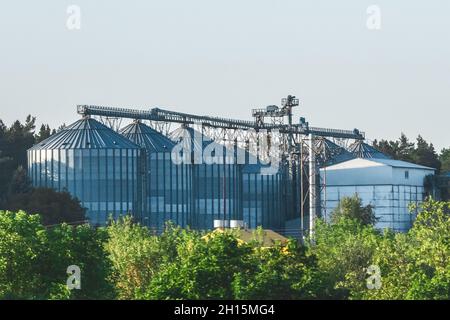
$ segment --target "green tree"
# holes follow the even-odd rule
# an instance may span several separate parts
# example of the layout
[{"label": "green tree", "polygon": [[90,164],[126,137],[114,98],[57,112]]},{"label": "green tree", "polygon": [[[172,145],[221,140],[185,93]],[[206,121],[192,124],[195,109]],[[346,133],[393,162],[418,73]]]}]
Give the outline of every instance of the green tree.
[{"label": "green tree", "polygon": [[32,146],[35,142],[34,138],[35,118],[29,115],[26,119],[25,124],[23,124],[19,121],[15,121],[8,129],[0,119],[0,203],[4,201],[12,179],[13,173],[19,166],[26,167],[27,165],[27,157],[26,150]]},{"label": "green tree", "polygon": [[217,233],[213,237],[201,238],[199,233],[194,232],[185,233],[185,239],[177,247],[178,258],[175,261],[162,264],[160,271],[153,277],[150,289],[147,294],[147,298],[154,299],[233,299],[233,294],[232,281],[235,274],[244,269],[242,257],[251,249],[248,245],[240,245],[234,235],[229,233]]},{"label": "green tree", "polygon": [[167,252],[161,249],[160,239],[150,233],[149,229],[138,224],[133,223],[131,217],[125,217],[115,221],[111,220],[110,224],[107,228],[109,238],[105,246],[110,261],[112,265],[112,272],[109,280],[115,287],[119,299],[141,299],[148,288],[153,277],[158,270],[163,259]]},{"label": "green tree", "polygon": [[[47,298],[52,299],[111,299],[115,297],[115,293],[114,288],[108,280],[112,267],[107,252],[104,248],[108,235],[104,228],[95,229],[86,224],[75,226],[64,224],[47,229],[47,250],[46,263],[42,272],[44,283],[48,284]],[[66,287],[67,276],[66,271],[70,265],[75,265],[80,268],[81,276],[81,289],[68,290]]]},{"label": "green tree", "polygon": [[396,159],[409,162],[413,162],[414,160],[414,155],[415,147],[414,142],[410,142],[409,140],[403,132],[401,136],[398,141],[398,147]]},{"label": "green tree", "polygon": [[26,150],[33,146],[35,142],[34,134],[35,126],[35,118],[28,115],[24,124],[17,120],[12,125],[7,132],[6,137],[7,142],[4,150],[5,154],[13,159],[14,169],[20,166],[27,167],[27,157]]},{"label": "green tree", "polygon": [[372,263],[372,257],[376,249],[379,238],[379,232],[371,225],[364,225],[360,221],[345,216],[332,223],[328,223],[322,220],[318,220],[315,231],[315,245],[311,246],[311,252],[316,256],[319,271],[319,275],[323,278],[323,298],[342,299],[361,299],[361,294],[366,288],[366,270]]},{"label": "green tree", "polygon": [[24,212],[18,212],[0,211],[0,299],[40,299],[45,298],[46,285],[40,272],[46,265],[45,254],[47,250],[47,235],[44,228],[40,223],[40,218],[36,215],[29,215]]},{"label": "green tree", "polygon": [[450,172],[450,148],[444,148],[441,152],[439,159],[441,163],[441,171],[445,173]]},{"label": "green tree", "polygon": [[56,132],[55,130],[51,130],[48,124],[46,125],[42,124],[40,128],[39,132],[36,136],[35,134],[35,143],[38,143],[46,139],[51,135]]},{"label": "green tree", "polygon": [[[104,249],[107,234],[104,229],[92,229],[88,225],[72,226],[64,224],[50,228],[46,228],[41,224],[39,215],[30,215],[22,211],[16,212],[0,211],[0,299],[105,299],[114,297],[114,290],[107,281],[110,270],[110,264]],[[81,290],[67,290],[66,283],[68,276],[65,271],[71,265],[78,265],[81,270]]]},{"label": "green tree", "polygon": [[389,141],[383,139],[379,141],[375,140],[373,142],[373,146],[378,150],[385,154],[394,159],[398,159],[399,155],[399,142],[397,141]]},{"label": "green tree", "polygon": [[450,299],[450,202],[438,202],[429,200],[420,206],[418,215],[412,229],[405,234],[386,233],[374,254],[372,262],[381,268],[382,285],[379,290],[362,290],[362,296],[367,299]]},{"label": "green tree", "polygon": [[374,140],[373,145],[375,147],[382,152],[396,160],[400,160],[414,163],[434,168],[439,172],[441,166],[441,162],[450,157],[445,152],[445,148],[443,151],[441,157],[438,156],[432,143],[426,142],[420,134],[417,138],[416,143],[410,142],[406,135],[402,133],[400,138],[396,141],[380,140],[381,141]]},{"label": "green tree", "polygon": [[403,132],[399,139],[395,141],[382,140],[378,141],[374,139],[373,146],[383,153],[389,156],[394,159],[399,160],[411,162],[414,160],[413,157],[415,147],[414,143],[409,141],[409,140]]},{"label": "green tree", "polygon": [[43,225],[50,225],[59,224],[64,222],[73,224],[74,223],[84,223],[86,219],[85,215],[86,209],[82,207],[78,199],[74,198],[67,192],[58,192],[50,188],[33,188],[30,192],[13,194],[9,196],[5,205],[3,206],[8,210],[15,211],[22,210],[34,214],[39,214],[42,218]]},{"label": "green tree", "polygon": [[9,196],[16,194],[22,194],[31,192],[32,188],[31,182],[28,177],[27,171],[21,166],[19,166],[13,173],[11,182],[9,186],[8,195]]},{"label": "green tree", "polygon": [[345,197],[340,201],[338,205],[333,211],[331,215],[332,222],[335,223],[344,218],[347,219],[355,219],[363,225],[373,225],[376,223],[377,219],[373,211],[373,207],[370,205],[363,206],[362,201],[356,193],[353,197]]},{"label": "green tree", "polygon": [[310,299],[321,297],[321,278],[318,273],[316,266],[316,261],[314,257],[307,254],[306,248],[300,246],[296,240],[291,239],[285,244],[279,243],[272,247],[266,248],[262,248],[258,246],[253,246],[252,252],[242,258],[247,261],[245,269],[240,270],[234,275],[233,284],[233,295],[235,299],[251,299],[255,300],[274,299],[280,300],[295,299]]},{"label": "green tree", "polygon": [[434,148],[433,144],[429,144],[419,135],[417,138],[416,149],[414,150],[413,157],[414,163],[418,163],[417,164],[434,168],[439,172],[440,170],[441,164],[439,160],[438,156]]}]

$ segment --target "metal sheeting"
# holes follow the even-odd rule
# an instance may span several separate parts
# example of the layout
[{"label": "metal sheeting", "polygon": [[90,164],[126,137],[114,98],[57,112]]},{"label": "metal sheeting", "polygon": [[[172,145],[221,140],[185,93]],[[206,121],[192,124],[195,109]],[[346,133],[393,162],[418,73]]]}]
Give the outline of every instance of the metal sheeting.
[{"label": "metal sheeting", "polygon": [[120,134],[127,138],[127,139],[144,148],[149,152],[170,152],[175,145],[173,141],[168,138],[152,128],[144,124],[139,121],[134,121],[134,122],[120,130]]},{"label": "metal sheeting", "polygon": [[85,149],[108,148],[114,149],[118,148],[129,149],[135,149],[138,147],[129,140],[94,119],[88,118],[84,118],[79,120],[53,135],[32,147],[31,150],[66,149]]},{"label": "metal sheeting", "polygon": [[[280,169],[270,174],[263,171],[268,168],[257,161],[256,157],[247,152],[236,147],[232,149],[214,142],[209,138],[189,127],[181,127],[173,132],[170,137],[190,150],[193,154],[192,161],[198,163],[192,165],[194,206],[193,207],[193,227],[200,229],[212,229],[214,220],[243,220],[245,225],[250,228],[261,226],[281,231],[284,225],[285,212],[288,205],[282,198],[285,193],[283,184],[287,182]],[[237,163],[238,155],[244,155],[245,163]],[[205,163],[208,159],[215,158],[211,163]]]},{"label": "metal sheeting", "polygon": [[122,214],[130,213],[139,216],[141,207],[139,174],[140,168],[140,148],[131,142],[95,120],[86,118],[80,120],[28,150],[29,174],[34,186],[54,188],[59,191],[66,190],[79,199],[82,205],[87,208],[87,215],[90,222],[95,225],[104,225],[111,214],[114,218]]},{"label": "metal sheeting", "polygon": [[209,229],[213,228],[213,220],[242,220],[242,182],[241,165],[227,164],[200,164],[192,166],[193,172],[194,209],[194,218],[192,226],[199,229]]},{"label": "metal sheeting", "polygon": [[258,165],[248,165],[244,167],[242,180],[243,188],[243,220],[248,227],[253,229],[259,226],[281,232],[284,227],[284,222],[286,218],[285,205],[285,201],[283,197],[285,194],[284,187],[286,182],[280,170],[269,174],[263,174],[262,169],[266,166]]},{"label": "metal sheeting", "polygon": [[184,148],[184,152],[191,152],[192,187],[193,197],[191,223],[191,227],[198,229],[212,229],[214,220],[242,220],[242,165],[237,164],[236,151],[214,142],[203,134],[189,127],[181,127],[170,134],[169,137],[178,144]]},{"label": "metal sheeting", "polygon": [[166,222],[169,220],[180,226],[185,227],[192,224],[192,168],[190,164],[177,164],[173,162],[171,153],[175,143],[160,133],[137,120],[121,130],[121,134],[145,149],[145,165],[143,169],[144,188],[143,191],[144,197],[141,222],[145,225],[159,232],[163,230]]},{"label": "metal sheeting", "polygon": [[315,148],[318,154],[316,157],[320,165],[325,166],[342,162],[355,158],[355,156],[349,152],[344,148],[325,138],[321,137],[315,139]]},{"label": "metal sheeting", "polygon": [[375,226],[380,229],[390,228],[395,231],[404,232],[408,231],[411,227],[416,216],[415,212],[411,213],[409,209],[411,204],[417,205],[423,201],[424,195],[424,188],[421,186],[395,185],[354,186],[332,186],[328,187],[326,196],[322,210],[322,215],[329,218],[334,209],[338,206],[339,202],[345,197],[350,197],[356,194],[360,197],[364,205],[371,204],[374,208],[374,212],[378,220]]},{"label": "metal sheeting", "polygon": [[361,140],[358,140],[348,147],[348,151],[356,157],[359,158],[370,158],[385,159],[389,159],[391,158],[378,150],[376,148],[365,143]]}]

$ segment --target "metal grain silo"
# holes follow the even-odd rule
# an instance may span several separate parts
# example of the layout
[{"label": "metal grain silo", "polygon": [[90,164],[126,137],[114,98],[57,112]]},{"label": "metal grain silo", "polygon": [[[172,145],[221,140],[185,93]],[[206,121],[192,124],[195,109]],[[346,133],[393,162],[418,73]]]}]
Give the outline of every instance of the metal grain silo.
[{"label": "metal grain silo", "polygon": [[110,214],[114,217],[123,214],[130,213],[138,217],[141,213],[141,186],[139,174],[140,166],[140,147],[94,119],[85,117],[37,144],[28,150],[29,175],[34,186],[41,187],[49,187],[59,191],[66,190],[81,201],[82,206],[87,207],[87,215],[91,224],[104,226]]},{"label": "metal grain silo", "polygon": [[379,159],[389,159],[391,158],[374,147],[368,144],[361,140],[358,140],[352,144],[348,147],[348,151],[352,154],[357,158],[361,158],[368,159],[372,158]]},{"label": "metal grain silo", "polygon": [[192,192],[191,185],[191,168],[190,164],[179,164],[172,160],[172,150],[175,145],[175,143],[165,136],[148,126],[137,120],[132,123],[121,130],[121,134],[127,138],[140,146],[145,150],[146,158],[143,178],[145,182],[142,221],[143,224],[158,231],[162,231],[166,222],[170,220],[176,224],[183,227],[190,225],[191,213]]},{"label": "metal grain silo", "polygon": [[242,171],[243,191],[243,216],[244,224],[252,229],[261,226],[266,229],[271,229],[279,232],[283,231],[288,209],[287,193],[288,181],[283,174],[284,166],[280,166],[276,171],[270,170],[269,165],[263,165],[259,163],[245,165]]},{"label": "metal grain silo", "polygon": [[183,146],[184,149],[191,153],[189,158],[192,165],[192,183],[193,201],[191,227],[198,229],[212,229],[214,225],[214,220],[242,220],[242,165],[236,163],[236,154],[234,148],[227,148],[223,145],[217,143],[192,128],[184,126],[171,133],[169,137],[176,143]]}]

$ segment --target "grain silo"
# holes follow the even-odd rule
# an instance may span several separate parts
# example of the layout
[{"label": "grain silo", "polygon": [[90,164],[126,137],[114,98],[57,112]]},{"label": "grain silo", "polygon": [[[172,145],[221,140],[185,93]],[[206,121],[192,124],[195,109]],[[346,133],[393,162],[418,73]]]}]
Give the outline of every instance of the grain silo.
[{"label": "grain silo", "polygon": [[131,213],[136,216],[141,215],[141,187],[139,175],[140,167],[140,147],[97,121],[88,117],[84,117],[29,149],[28,153],[29,175],[35,187],[49,187],[59,191],[66,190],[79,199],[83,207],[87,208],[87,216],[92,225],[104,225],[111,214],[115,219],[119,215]]},{"label": "grain silo", "polygon": [[183,148],[188,160],[192,165],[192,190],[193,194],[192,219],[192,227],[198,229],[212,229],[216,220],[230,221],[231,220],[242,220],[242,165],[236,163],[236,151],[217,143],[190,127],[183,126],[171,133],[170,138],[176,143]]},{"label": "grain silo", "polygon": [[348,151],[355,157],[358,158],[368,158],[385,159],[389,159],[391,158],[374,147],[368,144],[361,140],[358,140],[352,144],[348,147]]},{"label": "grain silo", "polygon": [[[246,226],[252,229],[261,226],[266,229],[270,229],[279,232],[283,231],[288,208],[288,204],[286,200],[288,182],[283,174],[284,166],[274,170],[268,165],[264,165],[259,162],[252,164],[246,164],[242,171],[243,175],[242,179],[243,183],[243,220]],[[250,160],[253,157],[249,156]]]},{"label": "grain silo", "polygon": [[245,227],[254,228],[261,226],[275,230],[280,231],[284,228],[284,221],[289,205],[283,200],[287,192],[287,181],[283,173],[285,169],[280,163],[278,168],[262,164],[256,156],[238,147],[227,147],[213,141],[199,132],[189,127],[181,127],[173,132],[170,136],[173,140],[183,145],[185,149],[191,152],[190,160],[193,164],[193,184],[194,204],[193,209],[195,220],[194,227],[200,229],[211,229],[214,225],[214,220],[223,221],[225,227],[233,220],[242,221]]},{"label": "grain silo", "polygon": [[166,222],[169,220],[180,226],[185,227],[191,224],[191,205],[192,201],[191,176],[191,165],[184,163],[177,164],[172,157],[172,153],[175,143],[165,136],[148,126],[137,120],[132,123],[121,130],[121,134],[141,147],[145,150],[146,159],[143,173],[144,187],[142,223],[151,228],[162,231]]}]

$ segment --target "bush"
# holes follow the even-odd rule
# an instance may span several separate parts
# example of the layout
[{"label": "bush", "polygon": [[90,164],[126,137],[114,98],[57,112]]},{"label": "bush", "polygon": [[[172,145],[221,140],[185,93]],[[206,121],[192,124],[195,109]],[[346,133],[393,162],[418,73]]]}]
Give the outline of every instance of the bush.
[{"label": "bush", "polygon": [[[45,228],[41,223],[39,215],[29,215],[22,211],[17,212],[0,211],[0,299],[89,299],[113,298],[113,290],[106,280],[109,269],[109,262],[103,249],[106,234],[102,229],[94,230],[87,225],[71,226],[64,224],[50,228]],[[81,290],[67,290],[66,283],[68,277],[66,270],[69,265],[78,265],[81,270]]]}]

